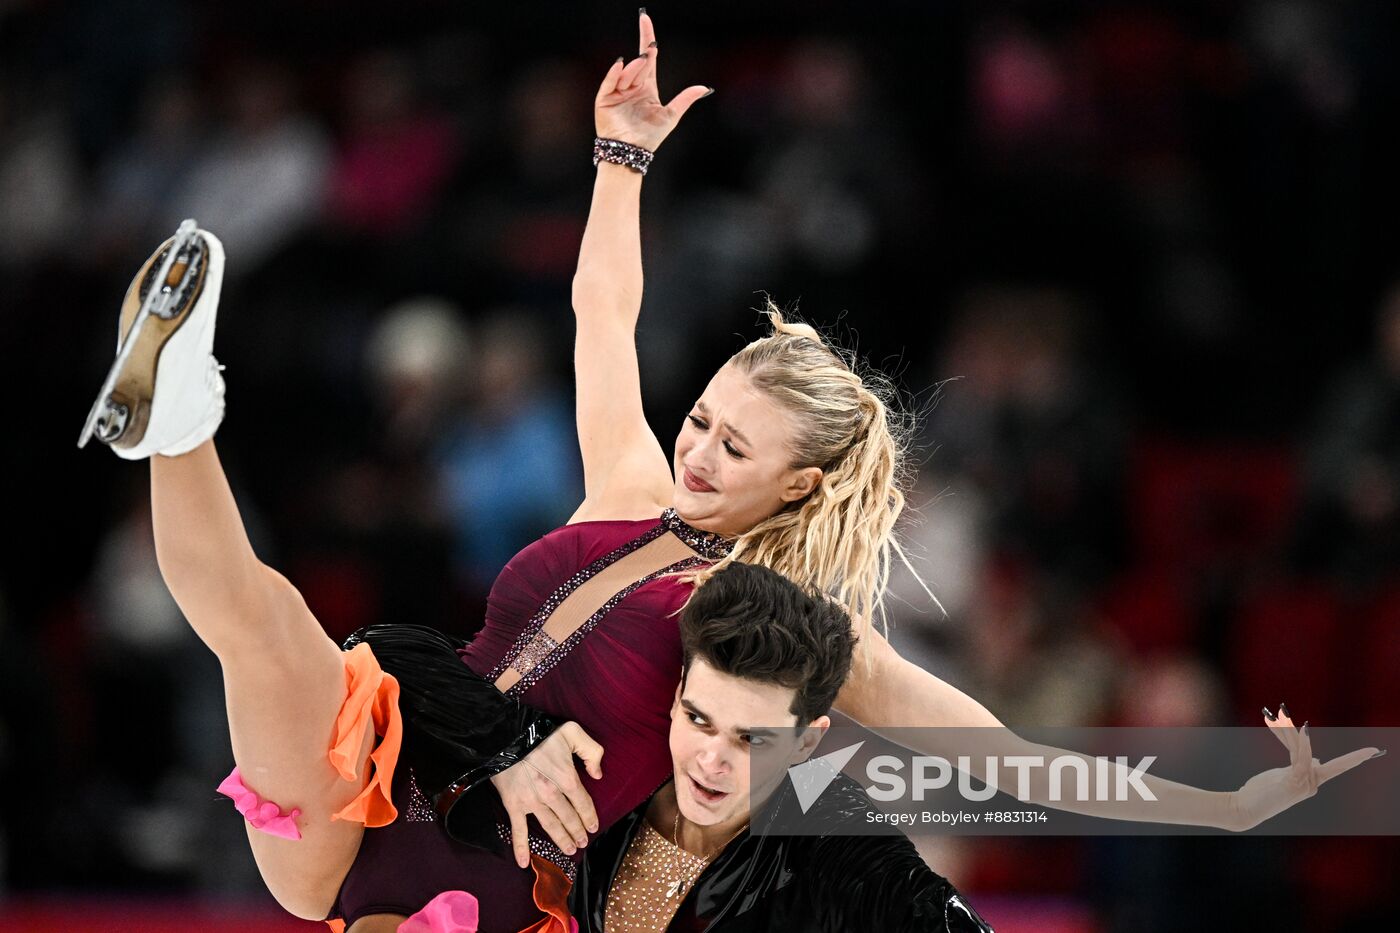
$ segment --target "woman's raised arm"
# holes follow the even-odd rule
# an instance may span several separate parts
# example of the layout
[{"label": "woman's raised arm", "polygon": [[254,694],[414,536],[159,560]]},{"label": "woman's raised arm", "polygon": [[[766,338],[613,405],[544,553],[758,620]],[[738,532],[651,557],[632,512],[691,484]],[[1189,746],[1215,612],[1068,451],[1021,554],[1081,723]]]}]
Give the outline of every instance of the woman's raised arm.
[{"label": "woman's raised arm", "polygon": [[[1026,801],[1049,807],[1109,819],[1211,827],[1242,832],[1312,796],[1320,785],[1380,753],[1376,748],[1359,749],[1323,763],[1312,757],[1309,736],[1281,712],[1266,723],[1290,754],[1290,765],[1259,773],[1237,791],[1209,791],[1150,775],[1139,778],[1157,800],[1051,800],[1045,768],[1032,771]],[[870,663],[858,661],[837,702],[837,708],[872,729],[907,727],[986,728],[979,748],[947,749],[934,729],[926,728],[914,750],[939,756],[968,755],[975,766],[989,756],[1039,756],[1045,760],[1080,753],[1034,743],[1016,735],[973,698],[899,656],[879,633],[871,630]],[[908,731],[902,730],[890,736],[903,744],[908,744]],[[958,741],[967,741],[968,731],[956,733]],[[980,769],[974,767],[974,777],[985,779]]]},{"label": "woman's raised arm", "polygon": [[[577,426],[585,474],[585,501],[573,519],[650,517],[669,500],[672,483],[669,461],[644,418],[634,332],[641,304],[643,282],[639,222],[640,191],[644,174],[630,167],[601,161],[572,290],[577,331],[575,353]],[[628,63],[619,58],[605,75],[595,100],[595,125],[598,136],[655,152],[693,102],[711,91],[703,86],[692,86],[679,93],[668,105],[661,104],[657,84],[658,47],[649,15],[639,14],[639,56]]]}]

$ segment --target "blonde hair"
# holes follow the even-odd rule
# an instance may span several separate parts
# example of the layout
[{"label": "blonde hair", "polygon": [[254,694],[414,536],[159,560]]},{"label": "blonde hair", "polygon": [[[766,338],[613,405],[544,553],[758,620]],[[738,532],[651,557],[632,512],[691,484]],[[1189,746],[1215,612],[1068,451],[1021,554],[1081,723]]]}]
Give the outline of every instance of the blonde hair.
[{"label": "blonde hair", "polygon": [[764,309],[773,333],[748,344],[727,362],[746,375],[753,386],[795,417],[799,427],[793,443],[791,466],[796,469],[814,466],[822,468],[821,480],[809,495],[762,521],[736,539],[729,556],[689,577],[698,586],[735,560],[766,566],[797,582],[814,586],[834,596],[849,612],[863,652],[871,625],[885,626],[884,600],[893,554],[908,563],[893,531],[904,506],[909,477],[908,454],[911,425],[894,402],[893,388],[884,377],[873,373],[863,380],[853,358],[832,347],[808,324],[787,320],[770,298]]}]

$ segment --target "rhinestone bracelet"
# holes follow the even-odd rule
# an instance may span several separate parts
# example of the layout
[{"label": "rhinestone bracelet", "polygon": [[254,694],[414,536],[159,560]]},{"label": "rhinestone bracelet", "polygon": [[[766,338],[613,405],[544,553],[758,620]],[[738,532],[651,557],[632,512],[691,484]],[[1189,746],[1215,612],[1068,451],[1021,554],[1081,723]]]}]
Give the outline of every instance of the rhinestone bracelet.
[{"label": "rhinestone bracelet", "polygon": [[593,163],[596,168],[600,161],[605,161],[626,166],[643,175],[646,174],[654,156],[653,151],[615,139],[595,138],[593,152]]}]

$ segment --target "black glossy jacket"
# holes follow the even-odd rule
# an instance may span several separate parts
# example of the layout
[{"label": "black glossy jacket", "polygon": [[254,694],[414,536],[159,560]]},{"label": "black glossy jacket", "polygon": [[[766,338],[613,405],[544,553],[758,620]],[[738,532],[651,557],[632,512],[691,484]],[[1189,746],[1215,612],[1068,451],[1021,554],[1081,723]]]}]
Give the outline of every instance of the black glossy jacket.
[{"label": "black glossy jacket", "polygon": [[362,641],[368,642],[383,670],[395,676],[400,686],[399,706],[405,723],[402,760],[412,767],[419,785],[431,796],[449,834],[458,841],[509,855],[509,850],[497,834],[496,825],[505,819],[504,809],[489,782],[490,777],[515,764],[547,738],[557,726],[549,716],[501,693],[493,682],[475,674],[457,655],[465,642],[427,627],[408,624],[373,625],[355,632],[342,646],[347,650]]},{"label": "black glossy jacket", "polygon": [[[844,776],[833,782],[806,815],[827,825],[841,824],[851,835],[832,833],[821,836],[785,836],[749,831],[732,842],[709,865],[679,907],[668,930],[675,933],[850,933],[865,931],[884,933],[991,933],[991,929],[946,880],[929,869],[906,837],[894,832],[872,836],[864,815],[874,808],[861,788]],[[602,933],[608,890],[635,835],[643,828],[646,803],[589,844],[570,899],[582,933]],[[776,808],[796,806],[790,783],[784,782]]]}]

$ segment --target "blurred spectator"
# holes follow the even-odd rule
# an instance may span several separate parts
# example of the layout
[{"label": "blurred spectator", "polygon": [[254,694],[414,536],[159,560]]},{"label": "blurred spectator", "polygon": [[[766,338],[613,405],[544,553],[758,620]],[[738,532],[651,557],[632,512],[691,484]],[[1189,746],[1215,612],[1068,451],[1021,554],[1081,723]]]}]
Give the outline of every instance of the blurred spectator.
[{"label": "blurred spectator", "polygon": [[470,589],[483,593],[510,558],[524,545],[565,522],[582,500],[582,475],[570,398],[545,376],[550,343],[533,312],[518,307],[491,311],[480,330],[475,355],[462,364],[471,380],[470,404],[447,426],[433,457],[442,473],[444,503],[453,521],[459,574]]},{"label": "blurred spectator", "polygon": [[1373,356],[1350,365],[1326,393],[1313,434],[1306,447],[1307,515],[1299,531],[1298,548],[1306,566],[1322,566],[1343,574],[1350,583],[1368,587],[1393,579],[1400,564],[1400,286],[1394,286],[1385,297],[1378,313]]},{"label": "blurred spectator", "polygon": [[296,75],[283,67],[263,62],[249,62],[229,71],[223,91],[227,96],[227,120],[207,143],[185,181],[170,197],[166,226],[173,231],[183,217],[195,217],[202,226],[217,232],[231,260],[227,275],[246,275],[319,215],[331,150],[323,125],[296,107]]},{"label": "blurred spectator", "polygon": [[998,161],[1011,159],[1022,165],[1054,164],[1083,143],[1087,113],[1071,96],[1072,78],[1064,56],[1046,39],[1013,20],[1000,20],[992,23],[972,48],[969,94],[972,99],[972,111],[982,143]]},{"label": "blurred spectator", "polygon": [[347,229],[387,236],[401,233],[422,221],[446,182],[458,152],[452,124],[445,115],[431,111],[420,102],[411,64],[402,54],[383,52],[361,58],[352,68],[344,89],[344,128],[338,154],[330,171],[327,208],[331,221]]},{"label": "blurred spectator", "polygon": [[[120,860],[129,885],[145,887],[187,884],[197,877],[251,880],[244,860],[208,846],[213,839],[232,847],[239,835],[227,826],[211,825],[207,808],[210,777],[232,766],[219,664],[183,617],[161,578],[154,547],[149,500],[140,481],[127,511],[100,546],[88,593],[88,657],[83,677],[93,692],[89,735],[91,764],[81,772],[82,787],[77,795],[88,813],[91,836],[84,847]],[[256,534],[256,509],[245,499],[241,509]]]},{"label": "blurred spectator", "polygon": [[124,259],[149,247],[149,242],[169,236],[174,230],[162,227],[170,218],[169,200],[184,184],[203,143],[206,128],[200,91],[191,75],[178,73],[160,75],[149,82],[139,107],[136,125],[128,138],[111,152],[99,167],[91,223],[100,246],[98,256]]},{"label": "blurred spectator", "polygon": [[1252,5],[1247,14],[1245,38],[1256,53],[1259,62],[1273,77],[1293,83],[1299,93],[1300,101],[1321,118],[1330,120],[1338,118],[1354,105],[1356,94],[1354,69],[1341,53],[1338,43],[1344,28],[1339,22],[1333,5],[1312,0],[1269,0]]},{"label": "blurred spectator", "polygon": [[988,505],[979,489],[960,475],[941,469],[939,451],[935,449],[922,467],[915,488],[909,493],[900,539],[910,563],[898,560],[891,569],[888,609],[901,624],[925,630],[926,634],[963,628],[978,599],[980,569],[989,557]]},{"label": "blurred spectator", "polygon": [[1084,310],[1073,296],[1053,289],[996,287],[973,291],[963,303],[939,370],[952,379],[926,426],[940,462],[983,493],[997,550],[1082,583],[1099,579],[1118,562],[1122,517],[1121,484],[1125,441],[1118,396],[1089,362],[1082,333]]},{"label": "blurred spectator", "polygon": [[1219,725],[1227,720],[1226,690],[1217,672],[1198,659],[1188,656],[1163,657],[1146,660],[1134,667],[1123,677],[1117,725],[1162,728],[1176,728]]},{"label": "blurred spectator", "polygon": [[481,181],[468,196],[467,204],[457,220],[465,249],[478,262],[486,262],[492,274],[502,276],[508,298],[551,306],[566,294],[576,263],[593,176],[588,154],[576,147],[592,138],[591,114],[580,102],[591,100],[593,89],[571,63],[559,60],[525,61],[521,72],[501,87],[505,97],[489,159],[481,168]]},{"label": "blurred spectator", "polygon": [[1085,610],[1072,590],[1034,570],[1003,564],[986,567],[980,577],[981,585],[966,626],[966,690],[1009,726],[1088,726],[1106,723],[1120,675],[1120,663],[1110,645],[1098,641],[1085,627]]},{"label": "blurred spectator", "polygon": [[385,434],[381,440],[382,448],[413,457],[429,449],[463,400],[471,379],[472,345],[461,309],[446,300],[422,296],[399,303],[387,310],[366,340],[365,365],[382,417]]},{"label": "blurred spectator", "polygon": [[[910,188],[913,162],[901,135],[874,94],[861,54],[851,43],[835,40],[801,42],[788,53],[774,91],[775,122],[756,161],[755,195],[766,211],[771,236],[790,250],[802,269],[826,277],[861,267],[881,241],[882,224],[901,225],[914,219]],[[842,297],[823,294],[823,301],[840,301]]]},{"label": "blurred spectator", "polygon": [[0,205],[0,266],[19,267],[44,258],[76,233],[83,190],[83,181],[68,114],[59,100],[42,97],[22,101],[7,89],[0,88]]},{"label": "blurred spectator", "polygon": [[406,300],[388,309],[367,336],[363,349],[363,371],[370,408],[357,444],[340,457],[317,463],[318,478],[308,494],[289,575],[332,638],[338,642],[360,627],[379,622],[409,622],[451,629],[456,627],[449,573],[451,523],[438,504],[442,482],[432,455],[462,401],[471,348],[460,309],[445,300],[425,297]]}]

